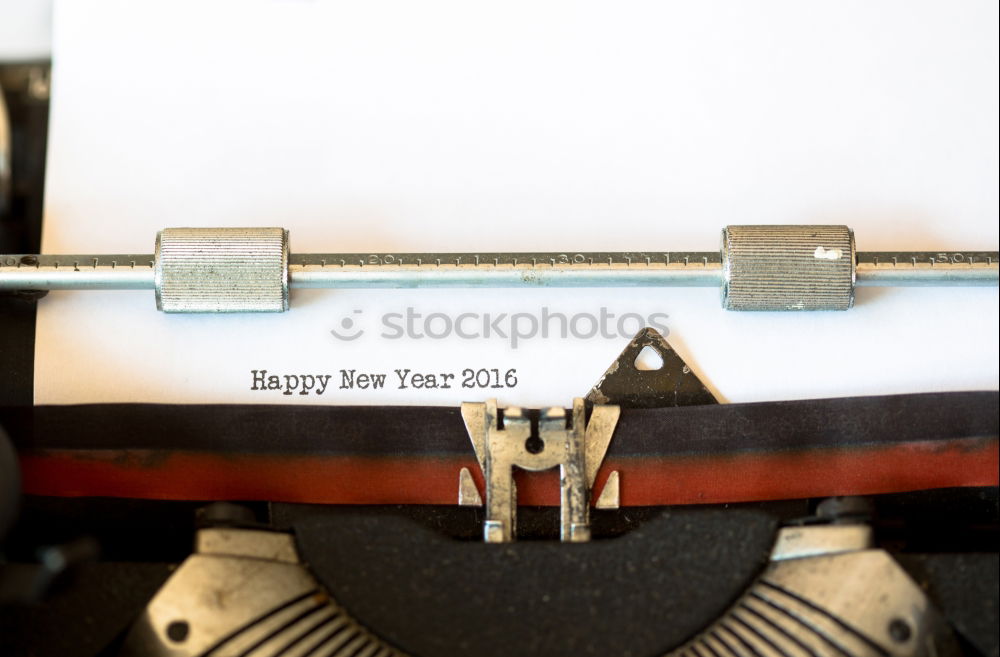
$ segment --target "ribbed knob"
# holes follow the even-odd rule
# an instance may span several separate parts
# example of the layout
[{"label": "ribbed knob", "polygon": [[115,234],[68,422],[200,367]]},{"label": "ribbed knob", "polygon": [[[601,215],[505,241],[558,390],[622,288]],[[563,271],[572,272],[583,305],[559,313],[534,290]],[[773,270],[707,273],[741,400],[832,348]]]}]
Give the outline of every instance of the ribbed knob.
[{"label": "ribbed knob", "polygon": [[157,234],[155,253],[155,288],[157,308],[165,312],[183,313],[204,312],[281,312],[288,309],[288,232],[281,228],[167,228]]},{"label": "ribbed knob", "polygon": [[796,225],[778,226],[751,225],[747,226],[727,226],[722,235],[723,285],[723,306],[728,310],[760,310],[777,311],[800,310],[846,310],[853,305],[855,276],[855,251],[853,233],[848,227],[836,225]]}]

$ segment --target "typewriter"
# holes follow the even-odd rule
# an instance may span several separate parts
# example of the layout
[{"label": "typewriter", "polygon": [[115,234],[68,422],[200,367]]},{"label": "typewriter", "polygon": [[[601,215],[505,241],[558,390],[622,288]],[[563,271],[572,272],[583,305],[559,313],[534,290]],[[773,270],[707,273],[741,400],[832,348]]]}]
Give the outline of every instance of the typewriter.
[{"label": "typewriter", "polygon": [[0,644],[2,655],[214,655],[275,656],[602,655],[710,657],[893,657],[998,654],[998,394],[996,390],[722,404],[706,373],[686,362],[654,325],[639,329],[606,370],[579,380],[579,395],[558,408],[519,408],[491,393],[511,372],[252,371],[246,384],[296,399],[340,386],[459,386],[464,376],[485,377],[487,386],[460,406],[336,406],[289,404],[96,404],[36,407],[32,400],[35,312],[48,289],[148,288],[165,312],[293,312],[296,287],[552,285],[693,285],[721,288],[724,308],[733,311],[848,310],[861,285],[997,285],[997,252],[859,252],[851,230],[842,226],[729,226],[718,251],[667,253],[290,254],[285,229],[164,228],[150,256],[42,254],[39,249],[48,113],[48,64],[0,66],[4,105],[0,171]]}]

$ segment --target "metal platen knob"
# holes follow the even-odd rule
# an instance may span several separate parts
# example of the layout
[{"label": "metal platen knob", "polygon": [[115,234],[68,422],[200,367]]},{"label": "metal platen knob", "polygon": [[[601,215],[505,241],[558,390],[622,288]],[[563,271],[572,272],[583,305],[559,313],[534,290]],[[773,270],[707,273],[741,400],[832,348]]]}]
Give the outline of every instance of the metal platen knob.
[{"label": "metal platen knob", "polygon": [[167,228],[157,234],[154,257],[154,285],[157,308],[165,312],[188,313],[260,312],[282,312],[289,308],[288,263],[288,232],[281,228]]},{"label": "metal platen knob", "polygon": [[748,225],[726,227],[722,233],[723,280],[722,285],[723,307],[728,310],[845,310],[853,306],[855,281],[855,250],[853,232],[847,226],[829,225],[790,225],[780,226]]}]

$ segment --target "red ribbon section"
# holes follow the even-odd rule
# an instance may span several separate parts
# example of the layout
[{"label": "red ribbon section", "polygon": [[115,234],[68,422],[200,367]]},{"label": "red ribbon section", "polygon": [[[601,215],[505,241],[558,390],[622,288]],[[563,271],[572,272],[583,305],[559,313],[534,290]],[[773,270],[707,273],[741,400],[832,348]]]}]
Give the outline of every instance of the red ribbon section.
[{"label": "red ribbon section", "polygon": [[[29,494],[70,497],[89,496],[180,500],[261,500],[306,503],[349,504],[457,504],[459,468],[468,466],[483,493],[481,470],[475,460],[450,457],[391,457],[224,453],[191,451],[36,449],[21,452],[24,491]],[[724,503],[845,495],[879,494],[948,487],[998,486],[1000,463],[997,438],[964,438],[944,441],[900,443],[802,450],[663,457],[623,457],[607,461],[599,472],[595,491],[600,491],[610,471],[619,470],[621,478],[621,501],[624,506]],[[557,472],[517,473],[519,504],[557,507],[559,500]]]}]

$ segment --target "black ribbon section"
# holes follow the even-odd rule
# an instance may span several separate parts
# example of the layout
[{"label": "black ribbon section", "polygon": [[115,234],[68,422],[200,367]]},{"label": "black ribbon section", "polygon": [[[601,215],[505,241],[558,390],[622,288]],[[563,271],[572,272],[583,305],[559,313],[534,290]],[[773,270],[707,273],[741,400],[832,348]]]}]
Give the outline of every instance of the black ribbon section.
[{"label": "black ribbon section", "polygon": [[[190,450],[215,452],[350,455],[397,457],[469,454],[471,447],[458,407],[101,404],[0,409],[0,421],[20,449],[105,449]],[[660,456],[811,449],[971,438],[996,439],[1000,422],[997,391],[897,395],[644,409],[624,409],[609,450],[608,457]]]}]

